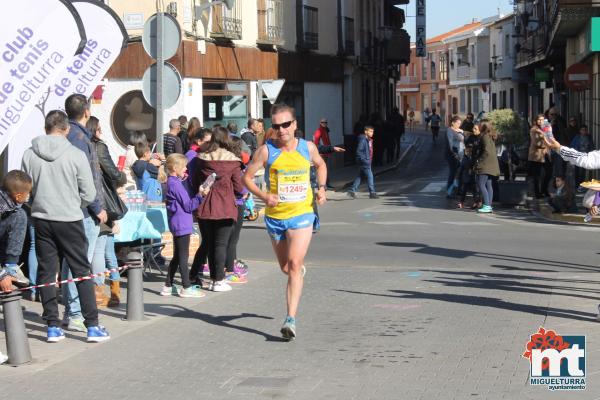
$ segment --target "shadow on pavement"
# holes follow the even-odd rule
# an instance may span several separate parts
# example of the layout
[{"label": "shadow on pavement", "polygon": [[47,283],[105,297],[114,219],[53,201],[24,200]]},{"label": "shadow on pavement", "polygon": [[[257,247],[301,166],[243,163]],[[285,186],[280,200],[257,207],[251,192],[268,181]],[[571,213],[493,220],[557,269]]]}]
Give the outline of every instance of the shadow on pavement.
[{"label": "shadow on pavement", "polygon": [[244,318],[256,318],[261,319],[272,320],[275,318],[251,313],[242,313],[238,315],[228,315],[216,316],[199,312],[181,307],[183,311],[174,315],[174,317],[181,318],[189,318],[198,319],[209,324],[226,328],[235,329],[247,333],[255,334],[264,337],[267,342],[288,342],[283,338],[265,333],[252,328],[236,325],[229,322],[232,321]]},{"label": "shadow on pavement", "polygon": [[375,244],[381,246],[405,248],[416,248],[411,252],[436,256],[459,259],[464,259],[470,257],[475,257],[527,264],[540,265],[548,267],[566,268],[578,271],[583,271],[598,272],[600,268],[596,266],[567,262],[519,256],[464,250],[439,247],[430,246],[421,243],[399,242],[376,242]]},{"label": "shadow on pavement", "polygon": [[498,298],[442,293],[442,294],[429,293],[401,290],[391,290],[392,294],[384,294],[335,289],[338,292],[383,297],[402,299],[416,299],[442,301],[446,302],[484,307],[496,308],[543,316],[550,316],[581,321],[596,322],[596,314],[571,310],[550,307],[520,304],[506,301]]}]

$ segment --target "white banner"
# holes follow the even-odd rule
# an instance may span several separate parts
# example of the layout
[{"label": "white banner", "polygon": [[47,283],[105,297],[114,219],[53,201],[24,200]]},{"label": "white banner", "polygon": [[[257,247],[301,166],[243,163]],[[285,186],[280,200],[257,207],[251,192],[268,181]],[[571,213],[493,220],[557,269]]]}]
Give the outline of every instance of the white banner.
[{"label": "white banner", "polygon": [[70,95],[76,93],[89,97],[103,78],[110,67],[114,62],[127,42],[127,34],[119,17],[107,6],[94,0],[74,0],[72,3],[78,13],[85,30],[87,39],[83,51],[79,54],[69,57],[69,62],[61,71],[51,86],[47,86],[43,96],[38,101],[35,109],[29,115],[20,130],[19,140],[11,141],[8,150],[8,170],[20,168],[22,156],[26,149],[30,147],[32,139],[43,134],[44,118],[47,113],[54,109],[64,109],[65,99]]},{"label": "white banner", "polygon": [[[72,5],[62,0],[17,0],[19,1],[3,1],[3,22],[0,26],[0,36],[2,40],[0,47],[0,153],[4,150],[9,142],[20,141],[21,126],[36,104],[37,100],[55,80],[58,75],[66,66],[85,38],[85,34],[78,19],[74,17],[77,13]],[[43,124],[39,129],[43,130]]]}]

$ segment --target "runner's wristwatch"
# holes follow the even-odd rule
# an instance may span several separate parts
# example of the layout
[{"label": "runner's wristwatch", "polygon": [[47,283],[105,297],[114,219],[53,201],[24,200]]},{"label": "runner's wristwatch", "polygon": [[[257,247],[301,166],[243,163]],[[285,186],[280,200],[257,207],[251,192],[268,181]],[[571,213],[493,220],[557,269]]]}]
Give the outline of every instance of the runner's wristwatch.
[{"label": "runner's wristwatch", "polygon": [[318,187],[318,189],[322,188],[327,189],[327,186],[324,184],[319,184]]}]

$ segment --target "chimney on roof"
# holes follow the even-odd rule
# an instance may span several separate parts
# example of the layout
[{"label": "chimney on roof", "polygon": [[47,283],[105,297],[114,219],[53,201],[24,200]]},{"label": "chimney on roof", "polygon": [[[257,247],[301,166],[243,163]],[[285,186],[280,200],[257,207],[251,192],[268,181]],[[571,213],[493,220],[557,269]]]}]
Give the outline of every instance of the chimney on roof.
[{"label": "chimney on roof", "polygon": [[478,17],[474,17],[472,20],[472,24],[473,23],[479,22],[479,18]]}]

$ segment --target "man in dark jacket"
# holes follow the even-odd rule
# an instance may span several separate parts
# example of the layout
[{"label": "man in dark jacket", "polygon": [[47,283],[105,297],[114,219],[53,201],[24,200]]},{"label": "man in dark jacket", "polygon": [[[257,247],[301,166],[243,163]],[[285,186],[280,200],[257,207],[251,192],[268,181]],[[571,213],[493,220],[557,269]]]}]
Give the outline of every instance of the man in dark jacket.
[{"label": "man in dark jacket", "polygon": [[363,135],[358,136],[358,142],[356,154],[356,161],[359,167],[358,174],[351,188],[347,193],[352,199],[356,199],[356,192],[360,185],[362,176],[366,177],[371,200],[379,198],[375,190],[373,175],[371,167],[373,155],[373,149],[372,140],[374,133],[374,128],[371,126],[366,126]]},{"label": "man in dark jacket", "polygon": [[[107,222],[107,214],[104,208],[104,192],[102,182],[102,174],[96,151],[91,141],[93,134],[85,127],[91,116],[89,103],[83,95],[73,94],[65,100],[65,110],[69,119],[70,128],[67,138],[70,143],[84,153],[89,163],[96,193],[95,199],[86,207],[82,207],[84,231],[88,244],[87,254],[88,262],[92,260],[96,242],[100,231],[99,224]],[[71,283],[62,286],[63,298],[67,299],[63,323],[69,330],[80,331],[86,331],[83,320],[79,298],[75,283]],[[64,261],[61,276],[63,280],[72,278],[68,264]]]}]

